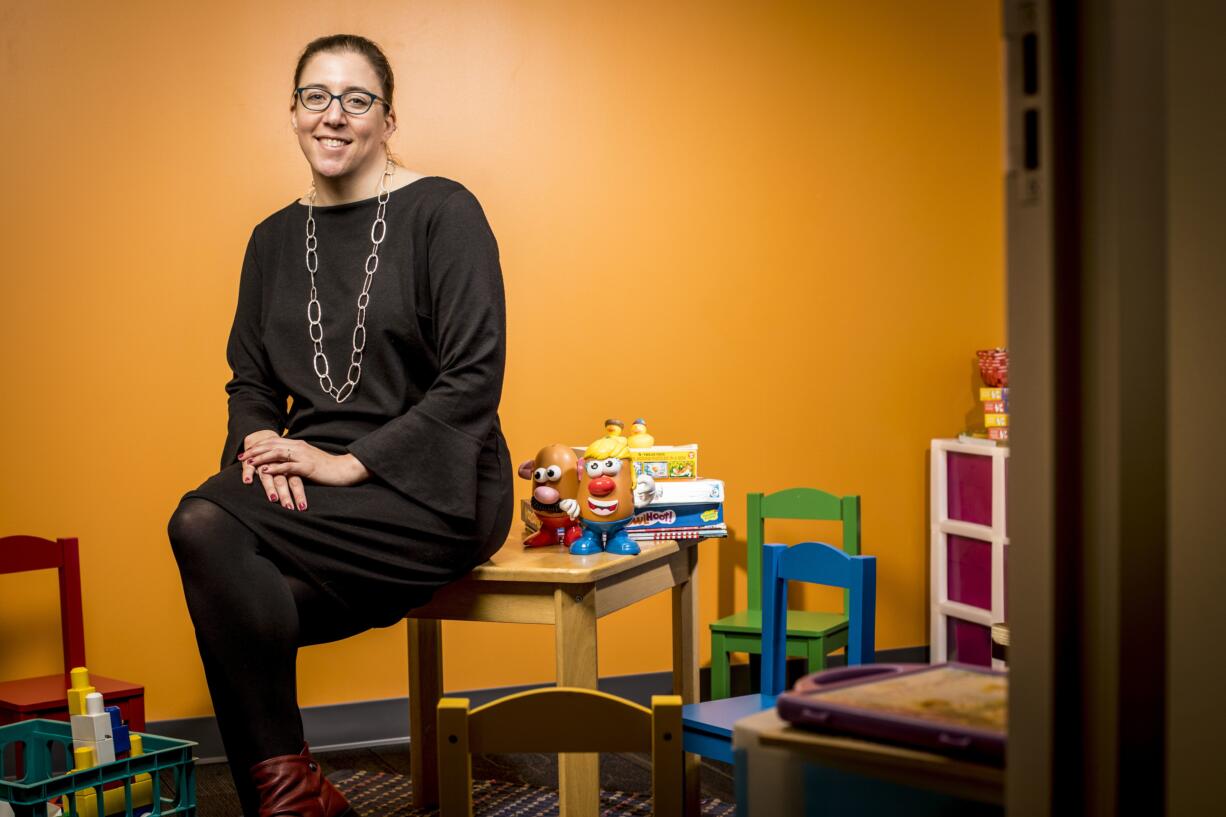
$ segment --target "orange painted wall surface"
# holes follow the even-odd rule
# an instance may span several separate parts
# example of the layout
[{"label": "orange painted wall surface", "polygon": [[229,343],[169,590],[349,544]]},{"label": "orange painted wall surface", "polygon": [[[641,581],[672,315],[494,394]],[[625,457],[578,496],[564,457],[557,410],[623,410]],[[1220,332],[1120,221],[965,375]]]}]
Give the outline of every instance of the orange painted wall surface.
[{"label": "orange painted wall surface", "polygon": [[[0,350],[4,385],[0,413],[8,464],[0,473],[0,532],[80,536],[90,666],[101,673],[145,682],[151,720],[206,714],[211,710],[164,526],[179,497],[215,470],[225,424],[225,347],[243,249],[253,224],[306,190],[310,178],[287,122],[293,60],[310,37],[341,30],[368,34],[386,46],[396,71],[400,130],[393,147],[410,168],[462,180],[482,201],[500,242],[509,309],[509,362],[501,417],[516,459],[551,441],[590,442],[606,416],[645,416],[660,443],[700,442],[703,473],[727,480],[732,540],[701,545],[701,610],[704,623],[744,603],[744,493],[806,484],[863,496],[863,546],[879,560],[878,648],[927,643],[927,440],[957,434],[973,407],[973,350],[1004,342],[1000,45],[997,5],[980,2],[735,3],[361,2],[353,12],[336,3],[223,1],[209,4],[4,2],[0,59],[8,91],[0,220]],[[404,695],[407,688],[404,624],[301,654],[300,702],[309,705]],[[548,627],[447,624],[445,673],[450,689],[489,687],[552,679],[554,642]],[[54,671],[59,667],[54,576],[0,577],[0,678]],[[665,595],[600,621],[600,673],[607,675],[664,670],[671,661]],[[593,372],[585,350],[612,344],[623,350],[621,371]],[[563,339],[563,356],[544,357],[539,339]]]}]

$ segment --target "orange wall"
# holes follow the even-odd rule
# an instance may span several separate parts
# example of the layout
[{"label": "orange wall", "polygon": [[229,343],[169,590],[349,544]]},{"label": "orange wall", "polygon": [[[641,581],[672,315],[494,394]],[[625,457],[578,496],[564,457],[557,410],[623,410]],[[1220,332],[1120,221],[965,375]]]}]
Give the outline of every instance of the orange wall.
[{"label": "orange wall", "polygon": [[[0,216],[3,394],[0,413],[9,465],[0,474],[0,532],[81,537],[89,653],[96,672],[145,681],[152,720],[211,711],[164,526],[180,495],[214,470],[225,424],[224,349],[244,244],[254,223],[307,189],[308,173],[289,128],[286,106],[296,52],[314,35],[349,29],[381,40],[398,72],[399,134],[393,146],[411,168],[460,179],[481,198],[500,241],[509,305],[509,361],[502,419],[516,458],[547,442],[589,442],[606,416],[645,416],[660,443],[700,442],[703,472],[727,479],[735,540],[701,545],[702,623],[743,602],[743,494],[803,484],[863,495],[865,550],[879,557],[878,645],[884,649],[927,642],[926,441],[956,433],[973,405],[972,350],[1004,342],[999,10],[988,2],[729,3],[363,2],[352,12],[335,3],[8,3],[0,49],[9,94]],[[302,654],[301,703],[317,704],[405,694],[404,624]],[[554,673],[550,628],[447,624],[447,686],[473,688],[546,680]],[[56,671],[59,645],[51,574],[29,580],[0,577],[0,677]],[[601,674],[659,671],[670,663],[664,596],[601,620]],[[584,345],[607,337],[624,349],[624,370],[598,390],[585,365]],[[567,338],[567,358],[542,358],[540,336]],[[546,388],[559,372],[570,372],[573,388]]]}]

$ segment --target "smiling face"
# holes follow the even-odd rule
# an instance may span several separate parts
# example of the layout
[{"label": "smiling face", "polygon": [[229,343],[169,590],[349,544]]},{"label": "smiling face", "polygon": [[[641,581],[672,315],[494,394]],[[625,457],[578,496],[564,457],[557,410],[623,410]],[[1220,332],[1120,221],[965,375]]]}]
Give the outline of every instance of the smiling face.
[{"label": "smiling face", "polygon": [[[339,100],[332,99],[326,110],[319,112],[307,111],[295,95],[290,122],[297,134],[300,146],[315,175],[335,183],[378,174],[385,165],[386,157],[385,143],[395,130],[395,115],[381,102],[376,102],[365,114],[357,115],[344,112]],[[385,92],[373,67],[363,55],[349,51],[325,51],[315,55],[304,66],[298,81],[298,87],[322,89],[336,95],[351,91],[365,91],[383,97]]]},{"label": "smiling face", "polygon": [[634,515],[633,487],[636,482],[630,460],[611,457],[605,459],[585,458],[582,462],[578,499],[582,519],[598,522],[615,522]]}]

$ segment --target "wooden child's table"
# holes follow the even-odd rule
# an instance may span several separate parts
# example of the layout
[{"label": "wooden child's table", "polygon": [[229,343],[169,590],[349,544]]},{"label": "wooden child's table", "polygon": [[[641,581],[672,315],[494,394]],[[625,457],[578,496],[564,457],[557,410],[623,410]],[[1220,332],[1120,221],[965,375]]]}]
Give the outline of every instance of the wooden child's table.
[{"label": "wooden child's table", "polygon": [[[662,591],[672,591],[673,689],[687,704],[698,701],[697,610],[696,571],[699,540],[641,542],[642,553],[632,557],[604,554],[574,557],[561,547],[525,549],[516,531],[490,561],[476,568],[469,576],[439,591],[429,604],[409,613],[408,632],[411,775],[414,807],[431,807],[438,802],[436,706],[443,693],[441,620],[547,624],[555,625],[557,684],[597,689],[597,619]],[[599,779],[597,754],[564,754],[559,757],[560,813],[572,817],[595,817],[598,813]],[[695,758],[687,758],[687,787],[696,785]]]}]

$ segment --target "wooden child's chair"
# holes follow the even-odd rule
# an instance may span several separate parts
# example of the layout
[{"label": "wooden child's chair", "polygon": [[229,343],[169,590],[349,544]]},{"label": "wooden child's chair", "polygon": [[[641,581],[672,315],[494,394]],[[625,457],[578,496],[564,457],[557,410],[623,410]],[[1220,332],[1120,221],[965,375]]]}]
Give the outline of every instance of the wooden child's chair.
[{"label": "wooden child's chair", "polygon": [[[761,565],[766,519],[791,519],[842,522],[842,551],[853,556],[860,554],[860,496],[840,497],[812,488],[794,488],[770,494],[752,493],[748,495],[747,540],[748,605],[746,609],[710,623],[712,646],[711,673],[711,700],[726,698],[730,693],[730,654],[735,651],[762,655],[762,624]],[[787,656],[807,658],[808,673],[825,669],[826,654],[847,646],[848,629],[847,598],[845,593],[843,611],[833,612],[793,610],[787,613]]]},{"label": "wooden child's chair", "polygon": [[[75,667],[87,667],[81,594],[78,539],[64,538],[53,541],[30,536],[0,537],[0,575],[55,568],[58,573],[64,673],[0,682],[0,726],[37,717],[68,721],[67,691],[71,684],[69,673]],[[122,717],[133,731],[145,731],[143,686],[90,673],[92,686],[103,695],[107,705],[118,706]]]},{"label": "wooden child's chair", "polygon": [[472,710],[465,698],[443,698],[438,705],[440,817],[472,817],[471,753],[495,754],[521,752],[650,752],[652,756],[652,794],[654,815],[681,817],[683,802],[683,770],[681,702],[680,696],[653,696],[651,709],[599,691],[568,687],[545,687],[511,695]]}]

